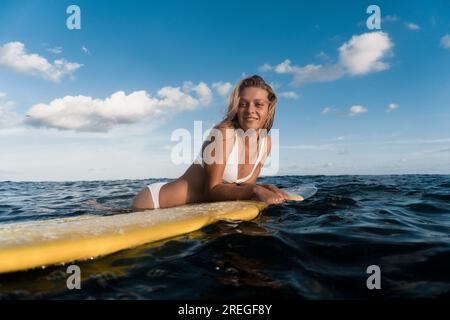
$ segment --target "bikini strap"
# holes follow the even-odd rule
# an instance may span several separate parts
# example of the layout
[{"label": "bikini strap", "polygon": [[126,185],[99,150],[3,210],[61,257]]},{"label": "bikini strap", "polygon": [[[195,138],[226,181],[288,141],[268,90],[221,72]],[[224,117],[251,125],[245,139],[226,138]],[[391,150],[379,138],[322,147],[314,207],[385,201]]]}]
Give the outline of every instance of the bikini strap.
[{"label": "bikini strap", "polygon": [[266,136],[264,136],[259,152],[257,160],[251,172],[247,177],[239,179],[236,180],[236,183],[239,184],[243,183],[251,178],[258,164],[261,161],[264,154],[263,152],[265,148],[265,143],[267,138],[267,134]]}]

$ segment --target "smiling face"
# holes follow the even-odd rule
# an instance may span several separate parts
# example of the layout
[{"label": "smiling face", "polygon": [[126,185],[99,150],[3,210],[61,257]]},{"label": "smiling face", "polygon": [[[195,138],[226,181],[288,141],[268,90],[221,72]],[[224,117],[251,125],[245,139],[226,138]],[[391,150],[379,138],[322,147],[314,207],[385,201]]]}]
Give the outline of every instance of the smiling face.
[{"label": "smiling face", "polygon": [[268,116],[269,105],[268,94],[266,90],[256,87],[248,87],[243,89],[240,95],[239,100],[239,104],[237,114],[238,121],[241,128],[245,131],[249,129],[257,130],[263,128]]}]

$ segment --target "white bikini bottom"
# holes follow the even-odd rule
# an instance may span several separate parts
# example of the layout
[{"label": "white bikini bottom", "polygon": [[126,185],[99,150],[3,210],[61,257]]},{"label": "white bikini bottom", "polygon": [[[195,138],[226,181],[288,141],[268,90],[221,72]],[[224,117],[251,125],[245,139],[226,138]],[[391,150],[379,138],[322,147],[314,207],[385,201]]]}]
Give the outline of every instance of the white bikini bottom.
[{"label": "white bikini bottom", "polygon": [[156,209],[160,208],[159,199],[160,189],[161,189],[163,185],[167,184],[169,182],[158,182],[148,185],[148,187],[150,191],[153,203],[153,208]]}]

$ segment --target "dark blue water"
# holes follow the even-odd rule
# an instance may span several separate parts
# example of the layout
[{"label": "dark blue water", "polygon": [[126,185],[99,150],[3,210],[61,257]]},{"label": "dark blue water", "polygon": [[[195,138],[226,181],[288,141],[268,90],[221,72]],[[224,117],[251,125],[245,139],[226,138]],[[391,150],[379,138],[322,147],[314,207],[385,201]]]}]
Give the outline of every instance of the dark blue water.
[{"label": "dark blue water", "polygon": [[[66,267],[59,266],[0,275],[0,297],[26,299],[42,298],[57,299],[169,299],[302,298],[313,299],[450,297],[450,175],[401,175],[397,176],[286,176],[259,179],[260,183],[270,183],[285,188],[312,182],[320,189],[312,199],[299,203],[291,203],[270,207],[256,220],[249,222],[220,222],[188,235],[124,251],[98,259],[78,263],[82,271],[82,289],[70,291],[66,287]],[[124,181],[41,183],[19,182],[0,182],[0,224],[21,221],[90,214],[125,213],[132,198],[142,186],[155,180]],[[367,276],[366,270],[369,265],[378,265],[381,271],[381,290],[369,290],[366,285]]]}]

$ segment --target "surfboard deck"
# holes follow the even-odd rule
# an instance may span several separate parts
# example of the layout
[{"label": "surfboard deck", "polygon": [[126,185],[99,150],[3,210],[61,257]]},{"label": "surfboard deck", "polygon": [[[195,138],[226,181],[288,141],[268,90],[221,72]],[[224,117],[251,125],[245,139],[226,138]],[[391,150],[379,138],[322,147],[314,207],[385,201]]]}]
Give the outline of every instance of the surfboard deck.
[{"label": "surfboard deck", "polygon": [[[6,224],[0,225],[0,273],[12,272],[50,265],[88,259],[113,253],[122,250],[188,233],[195,231],[220,220],[253,220],[268,206],[264,203],[255,201],[226,201],[209,203],[193,204],[172,208],[150,210],[107,216],[90,215]],[[301,201],[305,197],[296,193],[292,195],[292,200]]]}]

